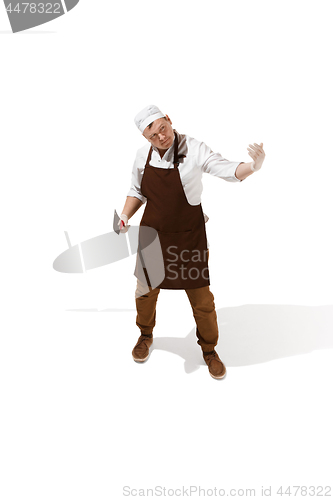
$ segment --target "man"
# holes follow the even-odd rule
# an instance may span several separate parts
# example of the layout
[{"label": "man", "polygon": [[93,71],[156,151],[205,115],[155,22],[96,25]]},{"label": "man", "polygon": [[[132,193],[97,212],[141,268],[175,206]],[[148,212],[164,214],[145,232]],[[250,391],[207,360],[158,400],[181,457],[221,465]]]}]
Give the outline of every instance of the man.
[{"label": "man", "polygon": [[[206,144],[188,136],[180,134],[172,128],[172,121],[154,105],[148,105],[135,118],[135,122],[140,131],[148,142],[143,148],[139,149],[133,166],[131,186],[119,222],[121,233],[128,230],[128,221],[141,206],[146,203],[145,209],[139,229],[152,228],[157,232],[164,263],[164,277],[158,286],[152,287],[147,271],[150,262],[143,262],[147,284],[138,275],[138,259],[135,274],[138,278],[135,297],[137,312],[136,323],[140,330],[141,334],[132,352],[135,361],[143,363],[149,356],[149,349],[153,341],[152,331],[155,325],[157,297],[161,289],[184,289],[190,301],[196,323],[197,343],[201,346],[204,359],[213,378],[220,379],[226,375],[226,368],[215,350],[218,340],[218,328],[213,293],[209,290],[208,248],[205,227],[208,217],[203,213],[201,205],[202,173],[205,172],[231,182],[239,182],[260,169],[265,157],[263,143],[251,145],[246,149],[253,160],[249,163],[228,161],[218,153],[214,153]],[[139,233],[139,245],[138,254],[142,262]]]}]

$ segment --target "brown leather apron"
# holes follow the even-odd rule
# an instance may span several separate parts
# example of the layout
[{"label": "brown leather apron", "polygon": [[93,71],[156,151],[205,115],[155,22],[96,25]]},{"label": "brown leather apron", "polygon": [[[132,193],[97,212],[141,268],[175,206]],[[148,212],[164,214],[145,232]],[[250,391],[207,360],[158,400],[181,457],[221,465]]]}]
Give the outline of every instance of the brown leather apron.
[{"label": "brown leather apron", "polygon": [[154,288],[167,289],[189,289],[198,288],[210,285],[207,250],[207,242],[204,217],[201,204],[197,205],[189,205],[181,181],[179,170],[178,139],[176,131],[174,131],[175,135],[174,146],[174,168],[164,168],[154,167],[149,164],[152,153],[152,146],[148,155],[141,184],[141,192],[147,199],[146,205],[140,225],[139,236],[139,243],[136,269],[134,274],[139,278],[138,267],[138,259],[140,258],[148,284],[151,287],[148,274],[149,266],[144,264],[140,248],[140,231],[143,226],[154,228],[157,232],[163,256],[165,276],[162,282]]}]

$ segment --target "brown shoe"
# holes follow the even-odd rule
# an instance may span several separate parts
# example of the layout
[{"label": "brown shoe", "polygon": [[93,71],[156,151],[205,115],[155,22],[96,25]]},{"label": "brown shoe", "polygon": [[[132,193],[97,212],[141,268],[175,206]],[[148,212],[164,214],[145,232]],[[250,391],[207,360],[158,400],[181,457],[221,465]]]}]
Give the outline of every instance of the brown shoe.
[{"label": "brown shoe", "polygon": [[138,362],[144,362],[149,356],[149,349],[151,345],[153,342],[153,335],[141,334],[132,352],[133,359]]},{"label": "brown shoe", "polygon": [[216,379],[221,379],[225,377],[226,373],[226,368],[225,366],[220,359],[216,351],[214,350],[212,351],[207,353],[203,352],[203,357],[205,361],[208,366],[209,372],[212,377]]}]

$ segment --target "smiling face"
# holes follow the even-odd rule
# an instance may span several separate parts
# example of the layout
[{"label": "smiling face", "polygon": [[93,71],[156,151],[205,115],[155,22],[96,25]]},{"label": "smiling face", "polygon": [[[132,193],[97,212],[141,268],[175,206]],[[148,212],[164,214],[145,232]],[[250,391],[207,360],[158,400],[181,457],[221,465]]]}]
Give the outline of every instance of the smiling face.
[{"label": "smiling face", "polygon": [[172,123],[167,114],[166,117],[160,118],[156,120],[146,127],[143,133],[144,137],[163,154],[166,150],[170,148],[173,143],[174,137],[174,132],[172,128]]}]

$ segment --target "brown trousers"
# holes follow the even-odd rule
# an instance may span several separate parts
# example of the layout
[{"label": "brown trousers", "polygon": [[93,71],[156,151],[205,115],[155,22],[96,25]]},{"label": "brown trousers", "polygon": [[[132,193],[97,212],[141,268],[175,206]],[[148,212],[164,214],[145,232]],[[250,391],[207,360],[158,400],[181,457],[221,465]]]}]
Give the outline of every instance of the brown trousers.
[{"label": "brown trousers", "polygon": [[[197,342],[205,353],[213,350],[217,344],[218,340],[218,331],[217,316],[214,301],[214,297],[208,286],[198,288],[185,290],[191,304],[196,325]],[[147,286],[143,284],[137,279],[137,287],[135,295],[137,314],[136,323],[142,334],[151,334],[156,323],[156,304],[160,289],[157,288],[153,289],[149,286],[149,292],[147,292]],[[174,326],[170,324],[170,327]]]}]

